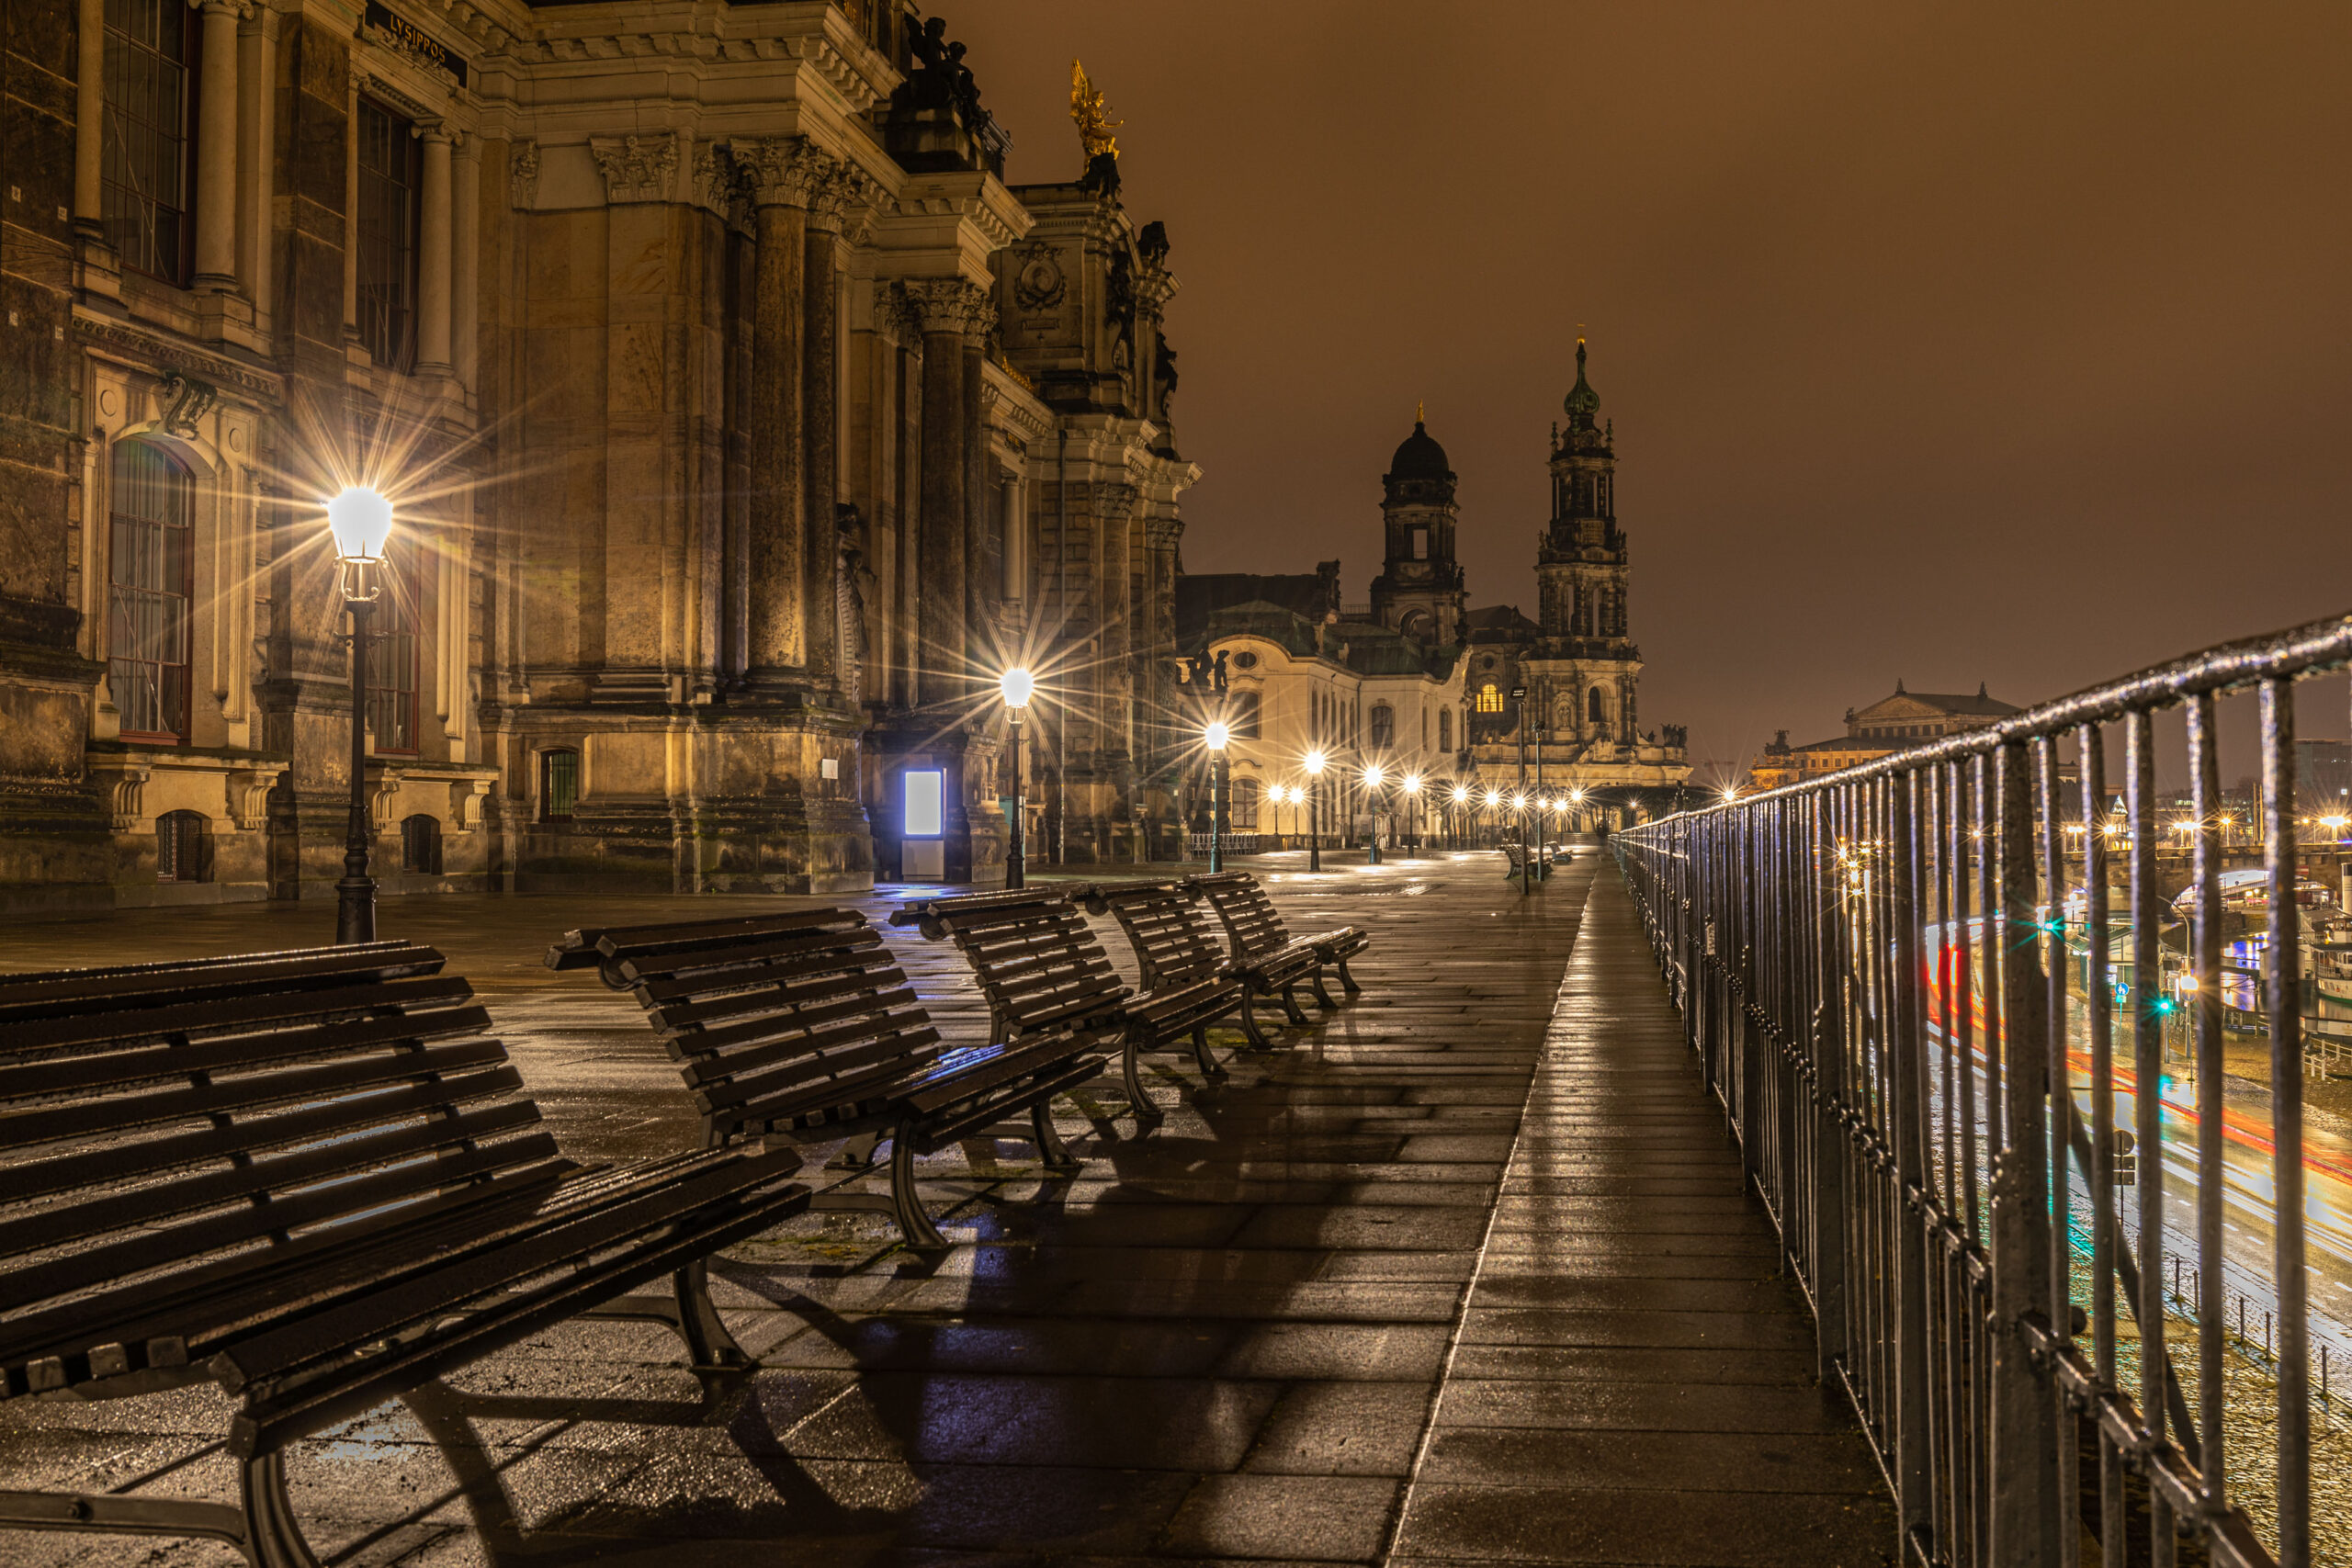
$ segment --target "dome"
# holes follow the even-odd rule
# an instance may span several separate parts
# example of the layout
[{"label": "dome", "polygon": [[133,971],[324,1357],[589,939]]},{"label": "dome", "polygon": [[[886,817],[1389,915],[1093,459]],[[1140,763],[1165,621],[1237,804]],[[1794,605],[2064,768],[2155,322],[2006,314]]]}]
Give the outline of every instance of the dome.
[{"label": "dome", "polygon": [[1453,478],[1447,455],[1442,445],[1427,434],[1424,423],[1417,420],[1413,431],[1395,451],[1388,477],[1393,479],[1449,479]]}]

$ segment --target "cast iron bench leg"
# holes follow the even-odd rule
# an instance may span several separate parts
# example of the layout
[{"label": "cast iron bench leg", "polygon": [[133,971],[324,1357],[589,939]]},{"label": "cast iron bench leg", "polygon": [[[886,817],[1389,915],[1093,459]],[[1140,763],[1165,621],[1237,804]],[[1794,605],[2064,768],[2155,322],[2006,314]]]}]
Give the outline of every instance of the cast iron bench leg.
[{"label": "cast iron bench leg", "polygon": [[891,1137],[890,1188],[894,1215],[910,1251],[946,1251],[952,1246],[926,1213],[915,1187],[915,1141],[912,1117],[901,1119]]},{"label": "cast iron bench leg", "polygon": [[1344,990],[1351,996],[1361,994],[1362,987],[1353,979],[1345,958],[1341,957],[1334,961]]},{"label": "cast iron bench leg", "polygon": [[1138,1125],[1156,1123],[1163,1120],[1164,1114],[1153,1103],[1141,1079],[1138,1066],[1137,1025],[1131,1024],[1124,1032],[1122,1051],[1122,1065],[1125,1087],[1134,1114]]},{"label": "cast iron bench leg", "polygon": [[1256,1016],[1256,1003],[1260,994],[1255,987],[1245,986],[1239,1017],[1246,1036],[1252,1047],[1259,1050],[1269,1050],[1272,1048]]},{"label": "cast iron bench leg", "polygon": [[308,1546],[296,1519],[287,1490],[282,1452],[275,1451],[246,1461],[242,1469],[241,1495],[248,1533],[243,1547],[247,1560],[257,1568],[319,1568],[318,1560]]},{"label": "cast iron bench leg", "polygon": [[673,1276],[679,1327],[695,1371],[718,1371],[745,1368],[754,1363],[726,1327],[709,1294],[707,1259],[698,1259]]},{"label": "cast iron bench leg", "polygon": [[1062,1171],[1073,1171],[1081,1168],[1081,1162],[1069,1150],[1055,1127],[1051,1114],[1050,1101],[1044,1101],[1031,1108],[1030,1116],[1035,1134],[1035,1142],[1040,1156],[1048,1168]]},{"label": "cast iron bench leg", "polygon": [[1325,1010],[1337,1010],[1340,1005],[1330,994],[1325,984],[1322,964],[1317,963],[1312,971],[1311,986],[1317,1006]]},{"label": "cast iron bench leg", "polygon": [[1310,1021],[1300,1007],[1295,995],[1295,980],[1283,985],[1279,994],[1287,1020],[1291,1024],[1304,1026]]},{"label": "cast iron bench leg", "polygon": [[1197,1063],[1204,1077],[1211,1079],[1221,1079],[1227,1077],[1227,1071],[1215,1058],[1206,1035],[1206,1024],[1195,1025],[1192,1032],[1192,1040]]}]

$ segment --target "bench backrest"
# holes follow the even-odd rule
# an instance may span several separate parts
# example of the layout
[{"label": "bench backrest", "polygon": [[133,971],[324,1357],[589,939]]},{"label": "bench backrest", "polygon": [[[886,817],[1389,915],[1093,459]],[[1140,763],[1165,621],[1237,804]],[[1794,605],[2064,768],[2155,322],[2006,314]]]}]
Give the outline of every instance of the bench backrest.
[{"label": "bench backrest", "polygon": [[1080,896],[1084,906],[1091,913],[1113,915],[1125,932],[1136,954],[1143,986],[1148,990],[1202,978],[1219,971],[1227,960],[1224,945],[1201,917],[1188,890],[1178,881],[1153,883],[1115,883],[1088,887]]},{"label": "bench backrest", "polygon": [[1285,946],[1292,941],[1275,908],[1259,883],[1244,872],[1228,872],[1192,876],[1185,884],[1208,898],[1227,930],[1236,957],[1244,957]]},{"label": "bench backrest", "polygon": [[289,1269],[341,1240],[486,1197],[550,1182],[576,1168],[562,1161],[463,978],[443,976],[441,953],[409,942],[379,943],[0,977],[0,1371],[10,1396],[187,1359],[185,1341],[159,1329],[133,1345],[89,1339],[137,1316],[162,1314],[201,1281],[243,1269]]},{"label": "bench backrest", "polygon": [[992,1032],[1005,1039],[1050,1027],[1107,1025],[1129,994],[1082,913],[1062,891],[1023,891],[915,899],[890,915],[892,925],[916,927],[933,940],[952,939],[971,966],[990,1005]]},{"label": "bench backrest", "polygon": [[850,1117],[866,1092],[923,1069],[942,1053],[941,1038],[877,931],[857,910],[830,909],[573,932],[548,951],[548,964],[561,970],[596,962],[608,984],[632,990],[683,1073],[714,1144],[744,1131],[816,1125]]}]

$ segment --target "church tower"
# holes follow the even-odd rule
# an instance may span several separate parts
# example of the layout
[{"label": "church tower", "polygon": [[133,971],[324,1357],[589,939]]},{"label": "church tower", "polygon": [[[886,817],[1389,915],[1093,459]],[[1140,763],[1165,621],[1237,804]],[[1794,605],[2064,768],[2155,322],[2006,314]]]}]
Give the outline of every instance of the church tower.
[{"label": "church tower", "polygon": [[1384,479],[1385,568],[1371,586],[1374,617],[1433,649],[1459,643],[1465,605],[1464,577],[1455,555],[1456,479],[1443,448],[1426,430],[1424,410],[1418,410],[1414,429],[1396,451]]},{"label": "church tower", "polygon": [[1634,746],[1639,741],[1635,694],[1642,658],[1629,633],[1627,544],[1615,515],[1613,428],[1599,420],[1600,399],[1586,378],[1587,345],[1581,335],[1577,345],[1577,380],[1565,400],[1566,428],[1555,427],[1551,448],[1552,513],[1538,551],[1541,636],[1524,667],[1544,695],[1543,717],[1553,737],[1602,748]]}]

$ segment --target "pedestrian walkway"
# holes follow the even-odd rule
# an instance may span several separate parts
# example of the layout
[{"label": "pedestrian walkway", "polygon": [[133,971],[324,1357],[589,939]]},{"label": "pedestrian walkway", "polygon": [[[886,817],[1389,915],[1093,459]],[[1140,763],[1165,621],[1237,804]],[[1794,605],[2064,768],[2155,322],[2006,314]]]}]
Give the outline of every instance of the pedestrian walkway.
[{"label": "pedestrian walkway", "polygon": [[[1689,1067],[1611,864],[1588,853],[1523,898],[1490,853],[1330,867],[1318,876],[1275,856],[1254,863],[1298,928],[1353,921],[1374,931],[1360,1000],[1204,1090],[1183,1057],[1160,1058],[1150,1081],[1167,1123],[1138,1139],[1113,1077],[1060,1108],[1081,1172],[1050,1179],[1020,1144],[967,1143],[923,1162],[924,1194],[958,1247],[937,1264],[897,1251],[876,1216],[828,1213],[737,1249],[715,1266],[729,1319],[763,1370],[707,1390],[670,1363],[667,1340],[630,1325],[570,1324],[472,1369],[442,1392],[375,1411],[292,1455],[294,1500],[322,1551],[351,1563],[598,1562],[989,1568],[1182,1561],[1878,1563],[1892,1536],[1860,1436],[1810,1384],[1810,1325],[1775,1273],[1768,1230]],[[383,929],[440,944],[481,991],[568,1153],[621,1158],[689,1145],[695,1132],[674,1072],[628,997],[537,967],[539,949],[567,927],[612,919],[615,900],[456,897],[388,902]],[[0,1410],[0,1484],[229,1491],[216,1397],[198,1390],[164,1399]],[[291,944],[332,909],[171,911],[0,931],[0,964],[22,968]],[[888,939],[952,1039],[978,1038],[984,1018],[953,949],[893,931]],[[0,1560],[38,1564],[149,1562],[156,1542],[0,1534]],[[631,920],[709,915],[712,899],[627,902]],[[170,1563],[232,1565],[225,1549],[167,1542]]]},{"label": "pedestrian walkway", "polygon": [[1594,885],[1396,1539],[1391,1568],[1439,1563],[1713,1564],[1822,1568],[1893,1562],[1896,1529],[1883,1482],[1845,1397],[1816,1383],[1815,1331],[1796,1289],[1777,1271],[1775,1235],[1743,1175],[1719,1107],[1707,1097],[1622,882],[1608,874]]}]

